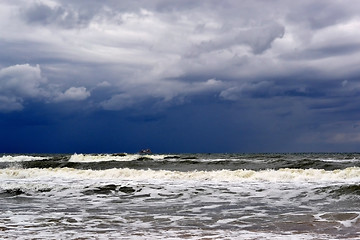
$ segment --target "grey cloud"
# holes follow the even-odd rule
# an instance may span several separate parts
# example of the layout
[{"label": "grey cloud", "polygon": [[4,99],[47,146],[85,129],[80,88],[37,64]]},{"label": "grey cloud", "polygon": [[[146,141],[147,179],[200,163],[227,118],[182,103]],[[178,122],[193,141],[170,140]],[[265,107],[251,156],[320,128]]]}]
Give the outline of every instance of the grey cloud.
[{"label": "grey cloud", "polygon": [[63,93],[59,93],[54,99],[56,102],[69,101],[81,101],[87,99],[91,95],[89,91],[84,87],[71,87],[68,89]]},{"label": "grey cloud", "polygon": [[40,68],[39,64],[33,67],[28,64],[22,65],[17,65],[4,68],[0,70],[0,79],[2,80],[0,83],[0,93],[8,95],[19,95],[25,97],[36,97],[43,96],[45,93],[42,91],[41,86],[42,84],[46,83],[46,79],[42,77]]},{"label": "grey cloud", "polygon": [[[281,25],[277,23],[273,23],[271,24],[267,24],[267,25],[252,29],[246,34],[247,36],[244,41],[251,46],[254,53],[256,54],[260,54],[264,52],[266,50],[271,47],[271,43],[277,38],[282,38],[285,32],[285,28]],[[238,36],[239,40],[243,38],[244,37]]]},{"label": "grey cloud", "polygon": [[6,96],[0,95],[0,112],[5,112],[18,111],[23,109],[22,101],[24,101],[21,98],[17,98],[13,96]]},{"label": "grey cloud", "polygon": [[24,103],[27,101],[33,100],[49,102],[74,101],[79,101],[84,100],[90,96],[90,92],[84,87],[71,87],[62,93],[61,86],[53,86],[43,75],[39,65],[33,66],[26,64],[21,65],[15,65],[0,69],[0,111],[7,112],[21,110],[24,108]]},{"label": "grey cloud", "polygon": [[269,103],[273,102],[278,104],[278,107],[287,108],[287,105],[282,105],[282,101],[287,102],[300,101],[304,108],[303,111],[316,112],[329,112],[334,113],[349,112],[359,108],[359,104],[357,104],[357,96],[359,92],[359,82],[339,81],[334,80],[323,83],[315,79],[307,79],[301,80],[295,78],[299,76],[293,76],[293,79],[273,79],[270,81],[262,81],[258,82],[250,81],[244,83],[232,82],[229,88],[222,91],[219,96],[223,99],[236,102],[251,101]]},{"label": "grey cloud", "polygon": [[236,86],[233,86],[225,90],[220,93],[220,97],[227,100],[231,100],[235,101],[240,99],[244,96],[251,97],[269,96],[269,90],[270,92],[273,84],[274,83],[267,81],[262,81],[260,82],[252,82],[244,83],[240,85]]},{"label": "grey cloud", "polygon": [[278,38],[282,38],[285,32],[285,28],[281,25],[277,23],[273,22],[274,23],[266,23],[262,25],[246,29],[241,28],[237,29],[236,28],[225,32],[221,31],[213,38],[207,41],[203,41],[197,45],[189,51],[188,55],[194,57],[194,54],[199,55],[197,54],[207,53],[212,51],[223,50],[228,50],[237,45],[246,45],[250,46],[254,54],[261,54],[266,50],[270,48],[273,41]]},{"label": "grey cloud", "polygon": [[356,11],[358,11],[360,7],[356,2],[350,1],[344,1],[340,3],[339,1],[331,1],[321,0],[316,2],[312,1],[304,1],[301,3],[295,3],[294,6],[297,11],[291,11],[288,13],[287,18],[297,24],[307,24],[310,28],[315,29],[319,29],[327,27],[348,19],[357,14]]},{"label": "grey cloud", "polygon": [[[106,110],[121,110],[128,107],[133,106],[135,102],[133,96],[131,96],[128,94],[118,94],[114,95],[109,99],[105,101],[103,101],[100,105]],[[137,103],[139,100],[140,99],[137,99]]]},{"label": "grey cloud", "polygon": [[18,65],[12,66],[5,68],[0,69],[0,110],[4,111],[21,110],[23,107],[23,103],[24,99],[31,98],[40,98],[46,96],[47,93],[42,89],[42,85],[46,83],[46,79],[42,77],[41,72],[39,65],[35,66],[31,66],[28,64],[23,65]]},{"label": "grey cloud", "polygon": [[156,107],[161,108],[170,104],[176,103],[177,104],[185,102],[185,98],[190,99],[194,96],[203,94],[207,94],[220,91],[225,88],[225,84],[221,80],[211,79],[207,79],[209,80],[190,83],[186,83],[177,81],[170,82],[158,82],[156,88],[154,88],[147,84],[137,85],[135,84],[127,89],[123,89],[124,93],[118,93],[114,94],[108,99],[100,103],[101,107],[107,110],[121,110],[126,108],[133,107],[145,102],[153,102]]},{"label": "grey cloud", "polygon": [[50,6],[40,2],[36,2],[28,7],[23,9],[23,15],[26,21],[33,23],[45,25],[55,25],[60,26],[66,28],[80,27],[84,27],[88,25],[91,20],[94,16],[93,14],[85,11],[79,11],[81,10],[70,8],[72,7],[68,5],[64,6],[58,5],[60,6]]},{"label": "grey cloud", "polygon": [[331,57],[335,57],[347,55],[354,54],[360,51],[360,43],[333,43],[333,44],[326,46],[315,48],[316,47],[311,47],[302,51],[289,53],[287,54],[281,55],[280,57],[286,60],[291,60],[295,61],[302,60],[313,60],[326,58]]}]

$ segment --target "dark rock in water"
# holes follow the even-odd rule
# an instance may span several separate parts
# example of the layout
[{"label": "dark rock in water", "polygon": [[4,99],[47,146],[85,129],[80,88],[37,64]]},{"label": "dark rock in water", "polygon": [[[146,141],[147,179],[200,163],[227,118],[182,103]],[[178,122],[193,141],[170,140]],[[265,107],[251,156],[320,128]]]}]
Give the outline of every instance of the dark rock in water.
[{"label": "dark rock in water", "polygon": [[131,187],[129,187],[123,186],[125,187],[120,187],[119,190],[120,191],[124,193],[134,193],[135,191],[136,190]]},{"label": "dark rock in water", "polygon": [[13,195],[18,195],[26,193],[22,190],[20,189],[19,189],[8,189],[7,188],[6,193]]},{"label": "dark rock in water", "polygon": [[125,153],[115,153],[111,154],[111,156],[127,156],[127,154]]},{"label": "dark rock in water", "polygon": [[114,193],[119,191],[125,193],[134,193],[136,190],[134,188],[125,186],[119,187],[117,185],[113,184],[109,184],[109,185],[102,186],[94,189],[90,189],[82,192],[85,194],[90,194],[88,195],[95,194],[109,194]]},{"label": "dark rock in water", "polygon": [[9,229],[5,227],[0,227],[0,231],[7,231]]},{"label": "dark rock in water", "polygon": [[39,189],[38,192],[49,192],[53,189],[49,188],[45,188],[43,189]]},{"label": "dark rock in water", "polygon": [[113,192],[114,191],[116,191],[117,186],[113,184],[108,184],[110,185],[107,185],[93,189],[84,191],[83,193],[86,194],[109,194]]},{"label": "dark rock in water", "polygon": [[182,157],[179,156],[165,156],[164,159],[178,159]]}]

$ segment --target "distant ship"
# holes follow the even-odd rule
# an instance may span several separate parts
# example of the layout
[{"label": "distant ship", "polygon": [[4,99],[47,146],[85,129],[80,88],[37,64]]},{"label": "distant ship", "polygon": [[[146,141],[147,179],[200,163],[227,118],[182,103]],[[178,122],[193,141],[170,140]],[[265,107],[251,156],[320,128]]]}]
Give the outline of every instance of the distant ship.
[{"label": "distant ship", "polygon": [[141,154],[150,154],[153,152],[149,149],[142,149],[142,150],[138,152]]}]

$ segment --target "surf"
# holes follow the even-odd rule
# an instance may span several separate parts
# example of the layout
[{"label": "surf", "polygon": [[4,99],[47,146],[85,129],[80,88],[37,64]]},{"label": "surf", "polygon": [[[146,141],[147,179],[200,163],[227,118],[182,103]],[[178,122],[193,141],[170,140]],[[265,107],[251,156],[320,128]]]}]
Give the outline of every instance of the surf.
[{"label": "surf", "polygon": [[7,179],[43,178],[54,178],[97,179],[148,180],[183,180],[206,181],[225,181],[232,182],[255,181],[282,182],[303,182],[332,181],[360,181],[360,167],[352,167],[340,170],[327,171],[322,169],[290,169],[286,168],[277,170],[270,169],[257,171],[240,169],[238,170],[196,171],[198,170],[184,172],[180,171],[158,170],[146,169],[148,170],[124,168],[119,169],[117,168],[103,170],[99,170],[66,168],[31,168],[25,169],[15,168],[0,169],[0,179]]}]

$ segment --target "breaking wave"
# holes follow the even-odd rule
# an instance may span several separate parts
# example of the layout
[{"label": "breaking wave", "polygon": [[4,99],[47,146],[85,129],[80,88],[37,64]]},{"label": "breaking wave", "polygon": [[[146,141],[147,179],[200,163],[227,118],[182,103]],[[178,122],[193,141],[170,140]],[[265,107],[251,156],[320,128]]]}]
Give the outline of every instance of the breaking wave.
[{"label": "breaking wave", "polygon": [[32,161],[41,160],[45,160],[49,159],[49,157],[37,156],[19,155],[13,156],[9,155],[5,155],[0,157],[0,162],[19,162]]},{"label": "breaking wave", "polygon": [[69,162],[78,162],[83,163],[96,162],[117,161],[132,161],[140,159],[144,159],[146,158],[150,160],[153,160],[164,159],[165,155],[151,155],[129,154],[124,153],[116,154],[99,154],[95,155],[85,154],[77,154],[75,153],[70,157]]},{"label": "breaking wave", "polygon": [[328,171],[320,169],[295,169],[263,170],[259,171],[249,170],[229,170],[207,171],[190,171],[186,172],[163,170],[140,170],[125,168],[117,169],[95,170],[85,170],[69,168],[48,168],[44,169],[34,168],[24,169],[14,168],[0,169],[0,178],[5,179],[47,178],[64,178],[87,179],[110,179],[133,180],[185,180],[208,181],[227,181],[231,182],[252,181],[294,182],[301,181],[307,181],[311,182],[322,181],[360,181],[360,168],[356,167],[345,168],[347,169]]}]

